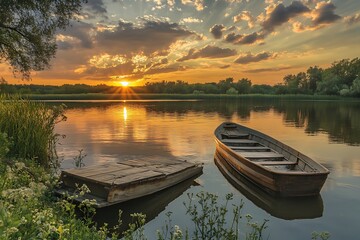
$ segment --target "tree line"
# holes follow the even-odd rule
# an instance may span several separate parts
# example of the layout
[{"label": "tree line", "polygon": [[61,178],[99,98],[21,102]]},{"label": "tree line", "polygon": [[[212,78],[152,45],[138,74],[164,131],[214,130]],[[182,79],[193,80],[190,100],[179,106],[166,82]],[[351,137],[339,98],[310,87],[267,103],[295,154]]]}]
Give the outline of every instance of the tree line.
[{"label": "tree line", "polygon": [[[252,84],[251,80],[247,78],[243,78],[236,81],[230,77],[218,82],[202,83],[189,83],[181,80],[173,81],[148,82],[143,86],[135,87],[131,87],[134,92],[141,93],[184,94],[227,94],[231,95],[242,94],[301,94],[334,95],[356,97],[360,97],[360,58],[346,59],[332,63],[330,67],[324,69],[317,66],[309,67],[305,72],[301,72],[284,76],[283,82],[273,86],[266,84]],[[20,85],[8,84],[4,79],[0,79],[0,92],[5,93],[40,94],[70,94],[93,93],[116,93],[121,92],[122,87],[110,86],[103,84],[92,86],[84,84],[74,84],[76,85],[65,84],[61,86],[41,85]]]}]

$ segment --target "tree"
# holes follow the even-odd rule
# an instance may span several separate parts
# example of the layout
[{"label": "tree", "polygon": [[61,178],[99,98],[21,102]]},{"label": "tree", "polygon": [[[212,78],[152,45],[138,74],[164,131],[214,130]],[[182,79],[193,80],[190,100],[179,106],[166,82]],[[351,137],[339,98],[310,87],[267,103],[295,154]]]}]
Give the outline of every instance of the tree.
[{"label": "tree", "polygon": [[84,0],[30,0],[26,1],[22,0],[2,0],[0,3],[0,62],[6,62],[10,64],[15,75],[20,74],[23,79],[30,79],[30,72],[33,70],[38,71],[49,67],[49,61],[55,55],[56,47],[56,30],[66,28],[69,24],[71,20],[76,18],[81,8],[82,2],[87,2]]},{"label": "tree", "polygon": [[317,87],[317,83],[322,81],[322,74],[323,70],[317,66],[313,66],[315,67],[310,67],[307,71],[307,76],[309,84],[309,89],[313,94],[316,91]]},{"label": "tree", "polygon": [[238,81],[236,84],[236,88],[240,94],[245,94],[250,93],[251,89],[252,82],[250,82],[252,81],[246,78],[243,78],[239,80]]}]

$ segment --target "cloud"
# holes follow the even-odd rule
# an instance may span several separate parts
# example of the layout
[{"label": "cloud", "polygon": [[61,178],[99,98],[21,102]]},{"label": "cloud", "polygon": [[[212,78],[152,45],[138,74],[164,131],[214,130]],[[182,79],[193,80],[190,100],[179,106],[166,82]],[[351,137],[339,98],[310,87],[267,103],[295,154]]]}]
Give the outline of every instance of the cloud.
[{"label": "cloud", "polygon": [[90,18],[95,18],[96,16],[97,15],[107,19],[108,18],[106,14],[107,14],[107,11],[104,3],[103,0],[89,0],[82,6],[84,6],[84,10],[89,12],[93,14]]},{"label": "cloud", "polygon": [[264,30],[268,32],[273,32],[277,26],[281,26],[283,24],[287,22],[291,19],[301,14],[305,13],[310,12],[310,9],[301,2],[299,1],[293,1],[290,5],[285,7],[282,3],[279,4],[271,10],[269,11],[268,15],[263,23],[261,24]]},{"label": "cloud", "polygon": [[346,22],[349,26],[350,25],[360,22],[360,13],[358,13],[352,16],[348,16],[344,18],[345,24]]},{"label": "cloud", "polygon": [[219,39],[222,38],[223,32],[225,30],[225,26],[222,24],[218,25],[220,24],[215,24],[214,26],[210,28],[209,32],[213,34],[211,35],[213,35],[215,39]]},{"label": "cloud", "polygon": [[204,0],[181,0],[181,3],[185,5],[193,5],[195,6],[197,11],[202,11],[204,8]]},{"label": "cloud", "polygon": [[259,53],[255,55],[254,55],[250,53],[240,55],[234,62],[240,64],[248,64],[254,62],[258,62],[269,59],[272,59],[276,57],[276,54],[271,53],[267,52],[261,52],[263,53]]},{"label": "cloud", "polygon": [[178,61],[180,62],[192,59],[203,58],[223,58],[233,56],[237,54],[237,51],[229,48],[222,48],[208,45],[198,50],[194,49],[190,49],[188,53],[188,54],[177,60]]},{"label": "cloud", "polygon": [[245,34],[243,35],[232,32],[232,33],[227,34],[224,38],[225,41],[231,43],[239,45],[246,45],[253,44],[259,42],[261,42],[265,37],[265,35],[261,33],[256,32],[249,34]]},{"label": "cloud", "polygon": [[316,6],[314,11],[312,13],[312,22],[314,26],[330,24],[342,18],[338,15],[334,13],[334,12],[336,8],[334,4],[330,2],[318,2]]},{"label": "cloud", "polygon": [[[314,10],[313,9],[310,15],[311,17],[311,22],[308,26],[300,22],[294,22],[293,25],[293,32],[313,31],[335,22],[341,18],[340,16],[334,13],[335,9],[336,9],[335,5],[330,2],[321,2],[317,3]],[[353,19],[349,18],[350,19],[345,19],[345,21],[356,21],[356,14]]]},{"label": "cloud", "polygon": [[119,53],[126,54],[137,52],[142,52],[147,55],[152,54],[159,54],[170,51],[169,50],[170,45],[181,39],[192,37],[199,39],[199,35],[191,31],[176,23],[169,22],[165,19],[160,19],[152,17],[146,17],[142,18],[139,18],[139,23],[135,25],[134,23],[127,22],[120,20],[118,24],[114,29],[102,31],[98,33],[96,38],[99,45],[100,46],[108,51],[115,51]]},{"label": "cloud", "polygon": [[180,24],[187,23],[202,23],[203,21],[203,20],[191,17],[186,17],[188,18],[183,18],[180,22]]},{"label": "cloud", "polygon": [[255,19],[251,14],[249,11],[242,11],[241,13],[233,17],[233,19],[234,23],[242,21],[246,21],[248,25],[249,28],[253,28],[255,25]]},{"label": "cloud", "polygon": [[275,72],[279,71],[286,70],[294,68],[295,67],[291,67],[289,66],[287,67],[282,67],[266,68],[261,68],[248,70],[242,71],[245,73],[254,73],[271,72]]},{"label": "cloud", "polygon": [[91,36],[91,31],[93,31],[95,27],[91,24],[80,21],[72,21],[71,23],[71,27],[67,28],[66,30],[62,30],[58,31],[58,35],[61,35],[65,37],[63,38],[58,40],[59,49],[70,49],[76,46],[79,46],[83,48],[92,48],[94,43],[93,44],[93,40]]},{"label": "cloud", "polygon": [[230,67],[232,65],[224,65],[219,67],[221,69],[226,69]]}]

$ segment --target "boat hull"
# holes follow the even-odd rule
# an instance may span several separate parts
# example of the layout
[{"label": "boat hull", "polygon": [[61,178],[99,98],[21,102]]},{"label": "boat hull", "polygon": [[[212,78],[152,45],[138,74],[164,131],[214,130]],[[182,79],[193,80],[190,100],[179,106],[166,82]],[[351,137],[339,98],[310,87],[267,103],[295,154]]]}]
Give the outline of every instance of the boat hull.
[{"label": "boat hull", "polygon": [[[285,172],[275,171],[256,163],[242,156],[241,153],[236,152],[222,142],[217,132],[219,129],[215,132],[216,152],[239,174],[241,174],[254,183],[273,195],[285,197],[310,196],[318,195],[327,178],[328,172],[325,168],[315,172]],[[309,163],[309,158],[301,154],[302,159],[303,158]],[[256,136],[256,131],[250,133]],[[291,148],[283,144],[282,145],[289,149]],[[296,150],[290,149],[293,153]],[[273,139],[269,137],[267,140]],[[297,156],[301,156],[299,152]]]}]

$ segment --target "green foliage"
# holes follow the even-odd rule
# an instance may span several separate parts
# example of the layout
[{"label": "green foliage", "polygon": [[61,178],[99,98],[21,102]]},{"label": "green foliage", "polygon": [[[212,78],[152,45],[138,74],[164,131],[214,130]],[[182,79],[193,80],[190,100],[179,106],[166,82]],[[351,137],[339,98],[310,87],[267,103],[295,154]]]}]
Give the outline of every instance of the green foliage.
[{"label": "green foliage", "polygon": [[12,143],[6,156],[27,159],[32,159],[47,168],[56,163],[52,161],[56,159],[56,143],[58,135],[54,133],[55,124],[66,119],[64,115],[64,109],[63,105],[50,108],[44,104],[22,99],[18,96],[6,96],[2,95],[0,98],[0,132],[6,133]]},{"label": "green foliage", "polygon": [[4,158],[9,151],[9,149],[11,145],[11,144],[8,139],[7,134],[5,133],[0,132],[0,160]]},{"label": "green foliage", "polygon": [[[106,240],[110,234],[110,230],[105,226],[98,228],[91,219],[95,211],[93,201],[85,200],[78,207],[83,214],[83,220],[79,219],[76,213],[76,206],[73,202],[74,198],[84,195],[89,189],[85,186],[80,186],[76,195],[66,198],[56,202],[51,191],[55,186],[57,179],[51,175],[43,168],[30,161],[22,162],[17,161],[11,164],[0,162],[0,167],[1,171],[0,178],[0,239],[101,239]],[[113,233],[112,239],[117,239],[118,235]]]},{"label": "green foliage", "polygon": [[75,167],[77,168],[81,168],[85,166],[85,164],[83,160],[87,155],[83,153],[83,149],[81,149],[80,151],[79,149],[79,154],[73,158]]},{"label": "green foliage", "polygon": [[81,8],[82,0],[39,1],[35,0],[23,1],[17,0],[11,1],[1,1],[0,4],[1,11],[0,16],[0,60],[6,60],[13,68],[14,73],[20,73],[24,79],[29,79],[31,70],[42,70],[49,66],[50,59],[54,56],[56,49],[56,42],[55,35],[57,29],[63,29],[69,25],[71,19],[75,18]]},{"label": "green foliage", "polygon": [[317,83],[317,90],[320,94],[333,95],[337,95],[342,88],[340,87],[341,83],[340,78],[336,75],[330,71],[329,70],[323,72],[322,81]]},{"label": "green foliage", "polygon": [[192,221],[195,225],[195,229],[193,233],[192,239],[238,239],[239,235],[239,221],[241,217],[240,212],[243,206],[242,202],[238,205],[234,205],[233,212],[232,223],[227,223],[226,221],[228,213],[228,207],[229,201],[233,199],[233,194],[227,194],[225,204],[221,205],[218,204],[218,196],[210,193],[201,192],[195,195],[198,200],[197,203],[193,203],[194,195],[192,194],[188,194],[189,203],[184,203],[187,211],[186,213],[190,215]]},{"label": "green foliage", "polygon": [[350,91],[351,95],[356,97],[360,97],[360,77],[357,77],[353,82],[351,86]]},{"label": "green foliage", "polygon": [[330,238],[330,233],[326,232],[313,232],[312,234],[312,238],[310,239],[315,240],[326,240]]},{"label": "green foliage", "polygon": [[238,93],[238,92],[234,87],[232,87],[230,88],[226,91],[227,96],[228,95],[237,95]]}]

